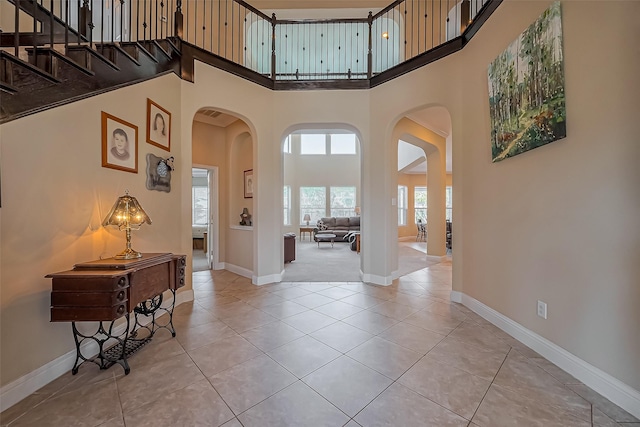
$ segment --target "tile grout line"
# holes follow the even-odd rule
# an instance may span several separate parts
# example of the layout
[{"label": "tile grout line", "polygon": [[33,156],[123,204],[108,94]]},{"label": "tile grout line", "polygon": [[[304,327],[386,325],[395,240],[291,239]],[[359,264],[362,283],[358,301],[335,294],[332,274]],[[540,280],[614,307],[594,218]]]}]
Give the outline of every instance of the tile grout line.
[{"label": "tile grout line", "polygon": [[493,378],[479,403],[470,419],[470,423],[472,421],[483,402],[491,387],[494,383],[495,379],[504,365],[509,355],[513,349],[511,346],[510,349],[505,356],[501,364]]},{"label": "tile grout line", "polygon": [[[234,418],[237,418],[237,416],[233,410],[231,409],[229,405],[224,398],[211,382],[209,378],[204,373],[198,364],[193,359],[190,353],[183,347],[183,349],[188,356],[191,361],[198,370],[209,384],[210,384],[212,388],[224,403],[230,411],[233,415],[234,413]],[[227,420],[223,424],[228,422],[231,420]],[[178,342],[181,346],[183,345]]]}]

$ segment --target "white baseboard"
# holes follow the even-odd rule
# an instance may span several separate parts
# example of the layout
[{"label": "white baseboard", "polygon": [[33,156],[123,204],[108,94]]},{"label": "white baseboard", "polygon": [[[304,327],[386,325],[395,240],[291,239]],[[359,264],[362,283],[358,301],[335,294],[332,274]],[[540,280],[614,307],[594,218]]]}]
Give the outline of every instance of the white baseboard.
[{"label": "white baseboard", "polygon": [[[75,362],[76,354],[76,350],[74,349],[44,365],[8,384],[0,388],[0,412],[4,411],[22,400],[59,377],[70,372]],[[98,345],[92,340],[87,340],[81,347],[82,354],[91,357],[98,353]],[[194,291],[190,289],[176,293],[176,306],[194,299]],[[125,323],[113,329],[116,336],[124,331]],[[145,324],[144,319],[141,323]]]},{"label": "white baseboard", "polygon": [[219,263],[214,263],[213,268],[213,270],[224,270],[225,268],[225,263],[223,262],[217,262]]},{"label": "white baseboard", "polygon": [[451,301],[458,303],[462,303],[463,301],[463,297],[462,299],[463,294],[461,292],[455,291],[451,291],[450,296]]},{"label": "white baseboard", "polygon": [[253,276],[252,278],[252,282],[253,284],[258,286],[266,284],[274,283],[278,283],[282,281],[282,276],[283,278],[284,270],[283,272],[269,275],[261,276]]},{"label": "white baseboard", "polygon": [[451,291],[451,301],[460,300],[467,307],[508,334],[529,347],[597,392],[636,417],[640,419],[640,391],[636,390],[614,377],[574,355],[543,337],[524,327],[518,323],[471,297],[459,292]]},{"label": "white baseboard", "polygon": [[370,283],[378,285],[382,285],[386,286],[392,284],[393,278],[393,276],[382,276],[371,274],[365,274],[361,272],[362,281],[366,283]]},{"label": "white baseboard", "polygon": [[252,279],[253,275],[253,272],[243,267],[240,267],[233,264],[228,263],[224,263],[224,269],[228,271],[232,272],[246,278]]},{"label": "white baseboard", "polygon": [[193,301],[195,297],[194,298],[194,293],[193,289],[189,289],[182,291],[178,291],[176,295],[176,300],[175,305],[176,307],[183,303],[191,301]]}]

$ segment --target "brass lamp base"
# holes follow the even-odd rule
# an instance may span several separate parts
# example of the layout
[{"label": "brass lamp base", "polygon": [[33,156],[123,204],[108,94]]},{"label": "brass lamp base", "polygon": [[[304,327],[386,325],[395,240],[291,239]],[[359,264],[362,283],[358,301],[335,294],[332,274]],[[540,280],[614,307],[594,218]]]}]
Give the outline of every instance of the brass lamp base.
[{"label": "brass lamp base", "polygon": [[141,253],[134,250],[129,247],[120,253],[114,256],[115,259],[134,259],[143,257]]}]

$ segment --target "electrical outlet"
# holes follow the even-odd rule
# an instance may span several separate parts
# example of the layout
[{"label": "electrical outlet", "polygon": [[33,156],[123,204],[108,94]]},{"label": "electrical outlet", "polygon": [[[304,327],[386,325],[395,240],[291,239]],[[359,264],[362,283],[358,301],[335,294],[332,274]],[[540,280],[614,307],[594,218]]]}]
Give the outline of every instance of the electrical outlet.
[{"label": "electrical outlet", "polygon": [[547,305],[545,302],[538,300],[537,303],[537,314],[538,316],[544,318],[542,319],[547,319]]}]

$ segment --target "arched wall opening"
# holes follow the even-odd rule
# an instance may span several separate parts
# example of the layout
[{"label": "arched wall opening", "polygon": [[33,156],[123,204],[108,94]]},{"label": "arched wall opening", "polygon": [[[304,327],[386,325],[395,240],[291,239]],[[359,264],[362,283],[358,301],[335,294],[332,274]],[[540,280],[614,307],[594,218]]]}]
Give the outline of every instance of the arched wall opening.
[{"label": "arched wall opening", "polygon": [[398,191],[398,235],[399,241],[407,241],[414,240],[418,243],[417,247],[426,249],[426,244],[427,202],[426,198],[427,192],[426,166],[427,156],[423,149],[402,139],[398,141],[398,167],[397,171]]},{"label": "arched wall opening", "polygon": [[248,278],[253,277],[254,265],[254,234],[252,225],[239,225],[244,207],[251,216],[246,218],[253,224],[257,216],[255,211],[252,197],[245,197],[245,176],[250,176],[253,166],[253,156],[254,144],[250,124],[237,114],[212,107],[202,107],[195,113],[192,123],[192,166],[205,169],[215,169],[217,173],[216,187],[212,193],[216,196],[214,218],[210,219],[213,225],[208,236],[209,250],[216,251],[213,269],[225,269]]},{"label": "arched wall opening", "polygon": [[[362,145],[359,133],[353,126],[342,124],[300,124],[288,128],[281,145],[283,198],[282,203],[282,218],[283,232],[296,234],[296,259],[293,263],[285,260],[283,281],[361,281],[361,262],[358,254],[351,250],[347,233],[351,231],[360,231],[362,198]],[[320,219],[328,222],[326,218],[336,218],[337,223],[334,244],[316,241],[314,231]],[[331,263],[335,268],[322,269],[323,262]],[[314,271],[313,265],[318,266],[318,270]],[[325,233],[332,232],[330,227]]]},{"label": "arched wall opening", "polygon": [[[427,190],[427,224],[426,228],[427,242],[426,248],[428,259],[437,260],[443,260],[447,253],[446,236],[446,224],[447,212],[447,185],[451,186],[452,181],[449,173],[451,163],[447,164],[451,151],[451,120],[448,112],[444,107],[436,106],[428,106],[412,110],[406,113],[396,122],[391,133],[391,141],[395,146],[394,154],[398,155],[399,141],[403,141],[424,151],[426,159],[426,167],[424,179]],[[393,172],[395,188],[398,184],[398,172],[397,168]],[[393,266],[394,271],[398,269],[397,262]],[[413,218],[412,214],[408,214],[408,218]]]}]

